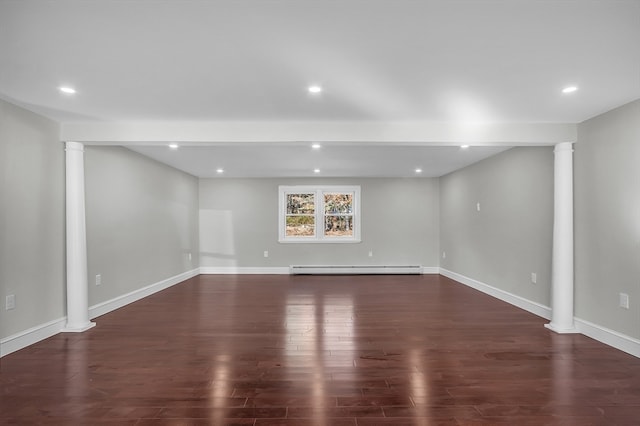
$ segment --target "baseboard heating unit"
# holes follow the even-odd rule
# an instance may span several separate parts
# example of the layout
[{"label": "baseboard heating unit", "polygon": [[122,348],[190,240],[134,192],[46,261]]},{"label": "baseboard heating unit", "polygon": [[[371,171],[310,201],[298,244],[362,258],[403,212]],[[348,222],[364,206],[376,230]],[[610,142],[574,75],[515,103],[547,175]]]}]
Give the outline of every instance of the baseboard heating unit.
[{"label": "baseboard heating unit", "polygon": [[296,275],[297,274],[369,274],[422,274],[422,267],[417,265],[401,265],[399,266],[385,265],[323,265],[319,266],[315,265],[290,265],[290,274]]}]

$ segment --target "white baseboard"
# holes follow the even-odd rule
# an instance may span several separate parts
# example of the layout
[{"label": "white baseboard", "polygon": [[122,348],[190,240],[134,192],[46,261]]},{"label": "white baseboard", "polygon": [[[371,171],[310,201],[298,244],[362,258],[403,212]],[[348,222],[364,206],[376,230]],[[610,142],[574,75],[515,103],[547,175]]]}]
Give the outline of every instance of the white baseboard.
[{"label": "white baseboard", "polygon": [[579,318],[574,318],[576,326],[580,333],[608,345],[639,358],[640,358],[640,340],[634,338],[617,332],[612,330]]},{"label": "white baseboard", "polygon": [[134,302],[155,293],[170,287],[183,281],[198,275],[200,270],[197,268],[174,276],[153,284],[144,287],[104,302],[89,307],[89,318],[93,319]]},{"label": "white baseboard", "polygon": [[[95,318],[172,286],[176,284],[199,274],[199,269],[194,269],[169,278],[99,304],[89,307],[89,315],[91,319]],[[67,318],[65,317],[42,324],[33,327],[0,340],[0,357],[7,355],[55,335],[62,331],[66,325]]]},{"label": "white baseboard", "polygon": [[422,267],[422,274],[440,274],[440,268],[438,267]]},{"label": "white baseboard", "polygon": [[[551,319],[551,308],[537,303],[481,282],[445,269],[440,268],[440,274],[518,307],[546,319]],[[574,317],[575,326],[578,332],[595,340],[632,355],[640,358],[640,340],[634,338],[579,318]]]},{"label": "white baseboard", "polygon": [[59,319],[53,320],[43,324],[38,325],[0,340],[0,357],[2,357],[57,334],[63,329],[66,324],[67,318],[64,317]]},{"label": "white baseboard", "polygon": [[546,319],[551,319],[551,308],[524,298],[506,291],[489,285],[465,276],[445,269],[440,268],[440,274],[480,291],[518,307]]},{"label": "white baseboard", "polygon": [[262,274],[271,275],[275,274],[280,275],[289,275],[289,267],[200,267],[200,274]]}]

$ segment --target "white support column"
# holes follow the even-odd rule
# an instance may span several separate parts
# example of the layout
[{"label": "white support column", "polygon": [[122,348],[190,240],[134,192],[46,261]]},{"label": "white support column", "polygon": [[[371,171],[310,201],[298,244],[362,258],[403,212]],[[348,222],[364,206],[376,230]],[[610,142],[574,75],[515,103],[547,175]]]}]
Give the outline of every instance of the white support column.
[{"label": "white support column", "polygon": [[89,321],[88,300],[87,259],[85,213],[84,170],[84,147],[82,143],[72,142],[66,142],[66,242],[67,264],[67,322],[63,332],[82,332],[96,325]]},{"label": "white support column", "polygon": [[552,271],[552,315],[551,322],[544,326],[557,333],[578,333],[574,321],[574,252],[573,229],[573,148],[571,142],[556,144],[554,152],[555,156],[554,165],[554,215],[553,238]]}]

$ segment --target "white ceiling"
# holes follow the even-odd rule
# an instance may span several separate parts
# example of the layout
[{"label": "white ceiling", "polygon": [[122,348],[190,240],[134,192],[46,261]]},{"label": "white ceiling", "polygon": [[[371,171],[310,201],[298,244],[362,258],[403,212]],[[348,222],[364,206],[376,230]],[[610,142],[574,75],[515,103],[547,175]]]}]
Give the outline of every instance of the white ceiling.
[{"label": "white ceiling", "polygon": [[[63,123],[94,122],[388,122],[577,123],[640,97],[640,0],[467,0],[155,0],[72,1],[68,0],[0,0],[0,97]],[[138,146],[133,149],[201,176],[213,174],[206,164],[220,164],[232,175],[270,176],[297,173],[292,165],[299,162],[329,171],[331,167],[309,160],[307,147],[299,144],[215,145],[195,149],[184,147],[171,153],[163,146]],[[394,167],[431,169],[424,175],[436,175],[495,152],[489,147],[476,148],[477,154],[436,147],[377,146],[363,143],[356,147],[333,145],[314,154],[338,165],[338,158],[350,158],[351,175],[407,175]],[[59,85],[74,86],[78,94],[69,97],[58,92]],[[322,84],[324,93],[312,96],[305,90],[311,84]],[[578,85],[579,91],[567,96],[559,91],[567,85]]]}]

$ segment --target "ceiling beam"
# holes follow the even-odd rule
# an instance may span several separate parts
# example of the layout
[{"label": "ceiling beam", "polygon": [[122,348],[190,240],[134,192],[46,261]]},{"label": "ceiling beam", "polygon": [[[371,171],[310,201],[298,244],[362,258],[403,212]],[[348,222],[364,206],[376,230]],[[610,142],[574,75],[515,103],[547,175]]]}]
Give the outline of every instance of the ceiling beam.
[{"label": "ceiling beam", "polygon": [[62,123],[61,128],[61,140],[80,142],[91,145],[150,145],[172,142],[195,144],[262,143],[323,142],[329,143],[431,145],[437,146],[462,144],[523,146],[532,145],[552,145],[563,142],[577,142],[577,128],[576,124],[556,123],[511,123],[489,124],[409,122],[266,122],[126,122],[104,123],[93,122],[75,123]]}]

